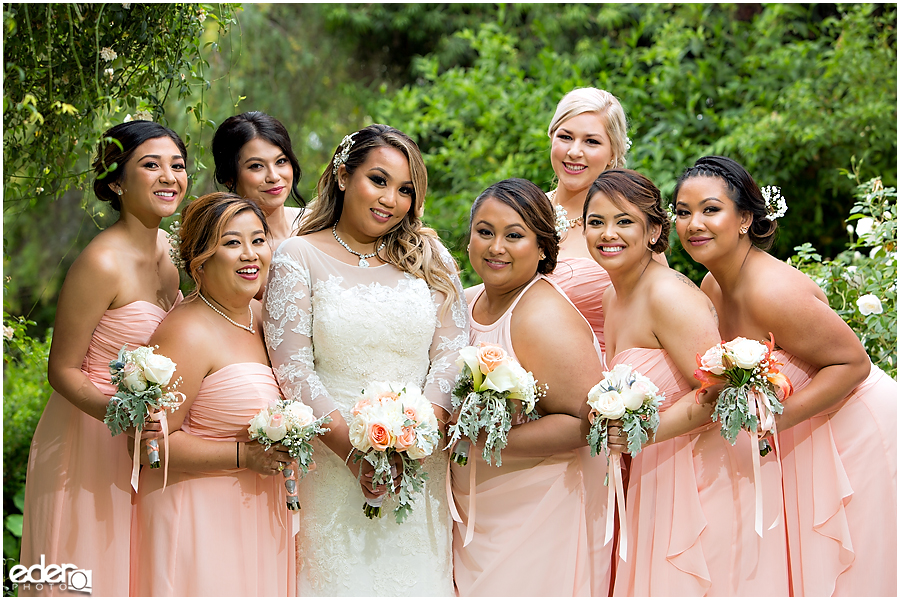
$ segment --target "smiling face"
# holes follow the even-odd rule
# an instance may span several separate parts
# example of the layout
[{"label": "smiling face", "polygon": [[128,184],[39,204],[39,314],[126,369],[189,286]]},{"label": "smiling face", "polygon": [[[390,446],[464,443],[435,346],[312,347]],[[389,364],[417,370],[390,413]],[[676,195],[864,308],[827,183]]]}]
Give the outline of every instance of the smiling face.
[{"label": "smiling face", "polygon": [[591,255],[597,263],[610,272],[637,268],[651,258],[652,252],[649,246],[659,237],[661,230],[660,225],[648,225],[647,215],[632,203],[624,200],[614,203],[605,193],[597,192],[590,197],[585,224],[585,235],[588,248]]},{"label": "smiling face", "polygon": [[410,211],[414,201],[415,190],[410,173],[409,163],[403,153],[393,147],[381,146],[371,150],[362,164],[351,174],[347,173],[345,166],[341,165],[338,174],[339,187],[344,191],[343,207],[337,227],[337,232],[348,236],[360,243],[371,243],[397,226]]},{"label": "smiling face", "polygon": [[136,215],[162,218],[173,215],[184,197],[187,187],[187,177],[185,159],[175,142],[167,136],[148,140],[137,147],[131,157],[125,165],[121,176],[117,182],[108,185],[114,193],[123,192],[120,196],[123,210]]},{"label": "smiling face", "polygon": [[235,191],[240,195],[255,201],[267,216],[277,209],[283,206],[291,192],[293,181],[293,168],[287,155],[277,146],[261,138],[255,138],[244,144],[238,155],[237,176]]},{"label": "smiling face", "polygon": [[261,285],[265,282],[272,254],[262,223],[252,210],[247,209],[238,213],[228,221],[218,241],[215,253],[204,262],[200,274],[201,289],[223,305],[239,305],[255,296]]},{"label": "smiling face", "polygon": [[751,213],[739,211],[736,203],[730,198],[727,186],[723,180],[717,177],[698,176],[685,180],[680,188],[675,202],[676,230],[681,243],[692,259],[706,266],[736,251],[743,237],[740,231],[743,227],[749,227],[752,221]]},{"label": "smiling face", "polygon": [[541,251],[536,233],[528,228],[523,219],[516,210],[495,198],[486,198],[472,217],[468,254],[470,262],[476,272],[484,282],[486,288],[493,288],[500,292],[511,291],[528,283],[536,275],[541,257]]},{"label": "smiling face", "polygon": [[603,119],[598,112],[585,112],[564,121],[553,134],[551,145],[551,165],[559,180],[559,186],[565,188],[573,194],[587,189],[600,173],[609,167],[613,159],[613,152]]}]

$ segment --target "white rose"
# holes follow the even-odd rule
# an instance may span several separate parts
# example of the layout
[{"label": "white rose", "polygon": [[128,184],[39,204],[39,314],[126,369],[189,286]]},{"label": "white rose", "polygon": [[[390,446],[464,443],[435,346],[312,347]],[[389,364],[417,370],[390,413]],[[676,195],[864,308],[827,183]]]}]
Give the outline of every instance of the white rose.
[{"label": "white rose", "polygon": [[868,294],[858,298],[856,303],[861,314],[865,316],[872,314],[880,314],[883,312],[883,308],[880,299],[876,296],[872,294]]},{"label": "white rose", "polygon": [[371,447],[368,441],[367,431],[369,426],[364,414],[359,414],[354,417],[349,426],[349,439],[353,447],[363,452],[367,452]]},{"label": "white rose", "polygon": [[312,410],[307,404],[297,401],[287,403],[283,411],[289,421],[294,427],[301,428],[306,427],[316,419]]},{"label": "white rose", "polygon": [[764,358],[768,350],[766,346],[755,340],[739,337],[723,345],[731,361],[737,366],[744,369],[752,369]]},{"label": "white rose", "polygon": [[874,228],[874,219],[868,217],[864,217],[857,220],[855,228],[857,235],[861,237],[866,235],[872,232]]},{"label": "white rose", "polygon": [[276,442],[282,440],[285,436],[287,432],[287,428],[284,417],[281,413],[275,413],[269,417],[268,422],[265,426],[264,429],[266,436],[271,440]]},{"label": "white rose", "polygon": [[616,419],[620,418],[625,414],[626,410],[622,397],[616,390],[604,391],[603,382],[593,387],[588,395],[588,403],[590,407],[596,411],[601,418]]},{"label": "white rose", "polygon": [[259,435],[264,432],[264,428],[268,423],[268,411],[264,409],[255,415],[249,422],[249,430],[254,437]]},{"label": "white rose", "polygon": [[176,365],[172,360],[164,356],[153,354],[148,354],[143,370],[145,378],[150,382],[159,384],[163,386],[168,384],[175,371]]},{"label": "white rose", "polygon": [[417,444],[410,447],[406,450],[407,454],[411,459],[416,460],[424,459],[426,457],[431,454],[431,450],[427,450],[422,448]]},{"label": "white rose", "polygon": [[[495,367],[493,371],[485,375],[483,388],[504,392],[510,391],[518,387],[520,375],[509,361]],[[520,371],[523,368],[519,367]]]},{"label": "white rose", "polygon": [[123,370],[123,382],[130,391],[135,392],[142,392],[146,390],[148,385],[142,374],[140,367],[130,361],[125,366]]},{"label": "white rose", "polygon": [[646,395],[640,391],[633,388],[625,388],[620,394],[622,402],[625,408],[631,411],[636,411],[643,405]]}]

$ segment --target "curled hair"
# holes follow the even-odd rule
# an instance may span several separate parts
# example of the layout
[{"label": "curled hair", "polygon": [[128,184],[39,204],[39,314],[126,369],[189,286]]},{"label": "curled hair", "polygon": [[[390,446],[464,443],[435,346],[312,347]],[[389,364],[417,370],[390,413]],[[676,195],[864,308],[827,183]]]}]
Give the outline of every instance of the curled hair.
[{"label": "curled hair", "polygon": [[214,192],[200,197],[189,204],[182,212],[180,231],[180,256],[184,263],[184,269],[195,283],[195,289],[187,298],[194,297],[200,290],[199,268],[216,253],[222,235],[229,221],[239,213],[250,210],[259,218],[268,236],[268,226],[264,214],[257,204],[251,200],[229,192]]},{"label": "curled hair", "polygon": [[290,195],[303,207],[305,203],[297,187],[302,175],[298,159],[293,151],[290,137],[282,122],[260,111],[252,111],[229,117],[219,126],[214,135],[212,143],[212,152],[215,164],[215,178],[218,183],[226,186],[229,192],[236,192],[239,166],[239,155],[243,146],[254,139],[260,138],[278,147],[288,159],[292,167],[293,175]]},{"label": "curled hair", "polygon": [[[95,175],[93,189],[98,199],[109,203],[114,210],[121,211],[121,199],[112,190],[108,185],[120,182],[126,165],[140,145],[149,140],[165,137],[170,138],[176,145],[185,161],[189,157],[184,143],[174,131],[160,124],[151,121],[135,120],[117,125],[107,130],[103,135],[98,145],[97,153],[92,165]],[[106,170],[115,165],[108,173]]]},{"label": "curled hair", "polygon": [[748,231],[748,235],[752,243],[763,250],[769,249],[772,245],[778,222],[766,219],[768,209],[759,187],[744,167],[730,158],[719,156],[707,156],[698,159],[692,167],[687,168],[677,181],[673,195],[673,202],[677,202],[678,194],[684,181],[696,177],[716,177],[724,182],[730,199],[734,202],[739,212],[749,212],[753,219]]},{"label": "curled hair", "polygon": [[[383,124],[372,124],[355,133],[346,160],[341,163],[351,177],[366,160],[372,150],[383,147],[396,149],[404,155],[408,162],[413,189],[411,206],[404,218],[392,229],[376,240],[376,247],[385,241],[385,249],[378,253],[380,259],[415,277],[422,279],[433,289],[446,295],[441,309],[442,313],[460,298],[453,277],[459,272],[456,264],[443,247],[435,231],[423,225],[421,220],[427,188],[427,173],[420,150],[413,140],[398,130]],[[338,146],[317,184],[317,193],[297,234],[304,235],[332,227],[341,218],[345,193],[338,185],[338,174],[333,173],[332,164],[342,148]]]},{"label": "curled hair", "polygon": [[610,141],[613,153],[613,168],[624,168],[626,164],[626,156],[629,145],[627,134],[627,123],[624,110],[618,99],[607,91],[591,87],[574,89],[565,95],[558,104],[554,115],[548,127],[548,135],[551,139],[562,124],[566,121],[583,113],[594,112],[600,116]]},{"label": "curled hair", "polygon": [[602,172],[589,188],[583,208],[583,219],[586,224],[589,204],[593,196],[598,193],[605,195],[617,208],[624,209],[623,201],[627,201],[641,210],[647,221],[648,229],[654,225],[659,225],[661,229],[657,242],[647,245],[653,253],[664,253],[669,247],[668,239],[671,228],[671,222],[666,210],[663,206],[661,194],[658,188],[648,178],[634,170],[624,169],[613,169]]},{"label": "curled hair", "polygon": [[555,213],[550,201],[542,190],[528,179],[512,178],[495,183],[482,192],[473,203],[470,213],[470,234],[475,213],[486,200],[493,198],[512,208],[523,220],[527,228],[536,234],[539,248],[544,252],[545,258],[538,262],[537,273],[544,275],[551,273],[556,267],[558,257],[560,240],[555,229]]}]

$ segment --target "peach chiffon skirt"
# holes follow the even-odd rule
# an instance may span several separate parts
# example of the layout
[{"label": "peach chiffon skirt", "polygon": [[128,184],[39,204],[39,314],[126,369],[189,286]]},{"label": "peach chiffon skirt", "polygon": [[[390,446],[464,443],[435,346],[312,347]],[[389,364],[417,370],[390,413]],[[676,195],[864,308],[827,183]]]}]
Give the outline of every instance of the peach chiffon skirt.
[{"label": "peach chiffon skirt", "polygon": [[[234,469],[206,473],[169,471],[167,487],[162,490],[163,470],[143,468],[135,508],[132,590],[130,594],[141,596],[293,596],[296,584],[294,535],[282,477],[260,475],[248,469]],[[227,366],[205,378],[181,428],[188,433],[208,439],[231,442],[248,441],[248,423],[257,412],[281,396],[271,368],[263,364],[241,363]]]},{"label": "peach chiffon skirt", "polygon": [[[132,464],[126,446],[126,435],[112,436],[104,424],[83,412],[55,391],[49,399],[33,436],[27,469],[22,547],[20,561],[25,567],[39,563],[43,554],[45,564],[75,564],[79,569],[91,570],[93,595],[98,596],[126,596],[129,588],[130,531],[132,490],[130,483]],[[137,301],[105,312],[95,329],[81,369],[103,393],[112,396],[116,391],[110,382],[109,363],[126,343],[130,349],[146,344],[167,312],[151,302]],[[38,590],[21,585],[18,595],[59,595],[59,588]],[[66,592],[62,593],[83,596],[82,592]]]},{"label": "peach chiffon skirt", "polygon": [[[763,491],[763,537],[759,537],[754,529],[756,504],[751,453],[757,445],[743,432],[734,447],[722,438],[717,422],[705,431],[650,445],[633,457],[630,477],[626,494],[627,560],[618,559],[614,588],[614,596],[787,596],[789,589],[780,475],[774,452],[760,459]],[[654,382],[667,395],[662,410],[692,389],[666,352],[660,349],[634,348],[618,353],[609,365],[628,364]]]},{"label": "peach chiffon skirt", "polygon": [[[784,472],[784,492],[793,594],[799,596],[897,596],[897,383],[874,364],[867,379],[836,407],[827,413],[814,417],[778,434]],[[782,369],[797,390],[803,389],[817,371],[805,362],[779,350],[775,355],[785,365]]]}]

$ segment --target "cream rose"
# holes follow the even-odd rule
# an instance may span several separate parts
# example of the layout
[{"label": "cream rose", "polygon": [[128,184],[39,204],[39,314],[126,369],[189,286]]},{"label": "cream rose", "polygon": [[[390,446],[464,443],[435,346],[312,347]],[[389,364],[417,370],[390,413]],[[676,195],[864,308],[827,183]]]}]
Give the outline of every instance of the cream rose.
[{"label": "cream rose", "polygon": [[291,424],[298,428],[302,428],[311,424],[315,419],[314,413],[310,407],[304,403],[295,401],[287,403],[283,411]]},{"label": "cream rose", "polygon": [[251,419],[249,423],[249,429],[255,436],[265,432],[264,430],[269,421],[268,416],[268,410],[262,410]]},{"label": "cream rose", "polygon": [[140,367],[131,362],[127,362],[123,370],[123,382],[130,391],[135,392],[142,392],[146,390],[149,384],[144,379]]},{"label": "cream rose", "polygon": [[276,442],[282,440],[285,436],[287,432],[287,427],[283,415],[279,413],[275,413],[269,417],[268,422],[264,428],[265,435],[271,440]]},{"label": "cream rose", "polygon": [[744,369],[752,369],[764,358],[768,350],[766,346],[757,341],[739,337],[723,345],[732,362],[737,366]]},{"label": "cream rose", "polygon": [[622,397],[616,390],[605,391],[602,382],[593,387],[588,395],[588,404],[601,418],[616,419],[620,418],[625,414],[626,410]]},{"label": "cream rose", "polygon": [[371,447],[368,440],[368,421],[361,415],[358,416],[352,420],[349,426],[349,438],[352,445],[357,449],[363,452],[367,452]]},{"label": "cream rose", "polygon": [[143,369],[145,378],[150,382],[164,386],[168,384],[172,377],[176,368],[176,364],[170,359],[164,356],[153,354],[148,355]]},{"label": "cream rose", "polygon": [[858,298],[856,302],[860,312],[862,315],[867,316],[871,314],[881,314],[883,310],[882,304],[879,298],[873,294],[868,294]]},{"label": "cream rose", "polygon": [[709,349],[701,358],[700,368],[716,375],[722,375],[725,370],[722,360],[723,349],[719,344]]}]

